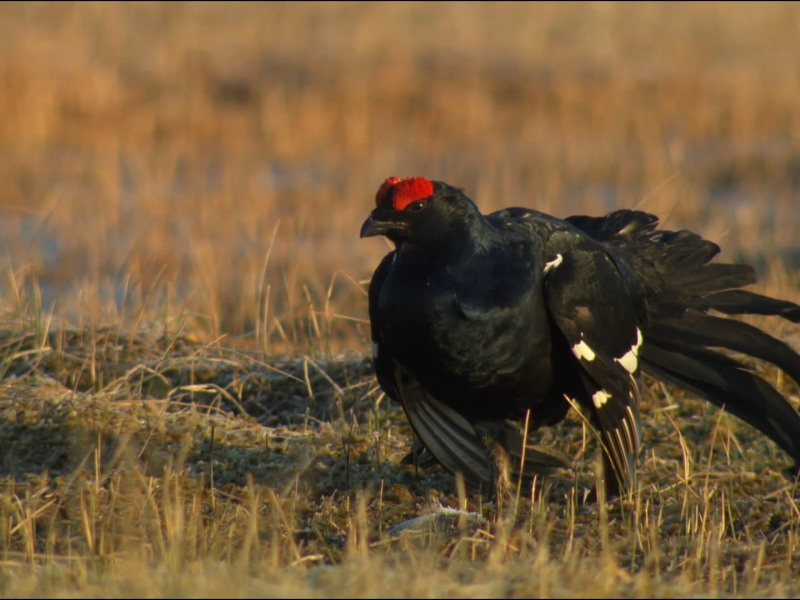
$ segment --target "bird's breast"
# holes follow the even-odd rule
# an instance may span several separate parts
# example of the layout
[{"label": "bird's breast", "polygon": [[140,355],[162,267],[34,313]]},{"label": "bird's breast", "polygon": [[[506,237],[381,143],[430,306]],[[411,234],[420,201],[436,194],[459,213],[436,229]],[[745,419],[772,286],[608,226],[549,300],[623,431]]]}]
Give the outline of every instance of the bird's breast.
[{"label": "bird's breast", "polygon": [[392,270],[382,291],[378,305],[382,342],[397,360],[412,372],[424,387],[448,404],[469,412],[469,406],[480,406],[481,414],[485,414],[487,402],[509,417],[520,403],[544,393],[550,383],[550,346],[549,327],[540,289],[533,285],[529,290],[499,290],[491,288],[492,278],[473,277],[468,287],[450,271],[405,273],[400,269]]}]

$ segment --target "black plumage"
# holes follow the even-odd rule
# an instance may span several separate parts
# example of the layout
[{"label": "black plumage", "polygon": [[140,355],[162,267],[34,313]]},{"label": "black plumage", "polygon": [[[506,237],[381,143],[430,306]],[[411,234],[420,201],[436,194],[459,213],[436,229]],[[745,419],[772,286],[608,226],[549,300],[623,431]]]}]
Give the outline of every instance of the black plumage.
[{"label": "black plumage", "polygon": [[523,445],[523,434],[517,422],[529,421],[529,431],[561,422],[574,402],[587,414],[603,438],[606,493],[612,496],[632,487],[641,435],[638,378],[641,370],[713,402],[758,428],[795,459],[795,474],[800,460],[800,415],[779,393],[744,364],[713,348],[731,350],[770,362],[800,382],[800,356],[787,345],[746,322],[707,314],[710,309],[728,315],[752,314],[775,315],[800,323],[800,306],[739,289],[756,281],[754,270],[747,265],[711,263],[721,248],[691,232],[658,230],[658,217],[639,211],[620,210],[603,217],[572,216],[562,220],[534,210],[512,207],[485,216],[459,188],[419,178],[390,178],[376,196],[376,207],[361,229],[361,236],[383,235],[397,244],[376,269],[369,289],[369,308],[377,379],[386,393],[401,403],[418,438],[426,450],[449,471],[462,473],[469,482],[494,486],[498,494],[520,475],[525,479],[569,464],[558,450]]}]

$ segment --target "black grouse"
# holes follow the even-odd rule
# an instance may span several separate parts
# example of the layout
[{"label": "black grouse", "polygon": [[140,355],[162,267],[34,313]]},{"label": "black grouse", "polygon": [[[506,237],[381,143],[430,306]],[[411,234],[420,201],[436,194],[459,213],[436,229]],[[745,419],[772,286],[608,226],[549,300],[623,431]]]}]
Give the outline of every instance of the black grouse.
[{"label": "black grouse", "polygon": [[569,464],[560,452],[534,446],[523,448],[524,435],[517,422],[528,422],[528,432],[562,421],[573,403],[581,407],[600,434],[603,444],[604,481],[607,498],[632,489],[640,435],[640,370],[720,406],[763,432],[795,459],[794,475],[800,463],[800,415],[778,392],[743,363],[712,348],[727,349],[770,362],[800,383],[800,356],[785,343],[748,324],[708,313],[775,315],[800,323],[800,306],[740,289],[756,281],[755,271],[748,265],[711,263],[720,247],[686,230],[675,232],[657,229],[658,217],[640,211],[619,210],[602,217],[574,216],[562,220],[534,210],[513,207],[484,215],[460,189],[424,178],[387,178],[376,195],[376,207],[361,228],[360,237],[384,235],[396,245],[375,270],[369,289],[369,310],[376,374],[383,391],[402,405],[415,433],[429,453],[450,472],[461,472],[468,482],[487,485],[499,497],[518,476],[528,478]]}]

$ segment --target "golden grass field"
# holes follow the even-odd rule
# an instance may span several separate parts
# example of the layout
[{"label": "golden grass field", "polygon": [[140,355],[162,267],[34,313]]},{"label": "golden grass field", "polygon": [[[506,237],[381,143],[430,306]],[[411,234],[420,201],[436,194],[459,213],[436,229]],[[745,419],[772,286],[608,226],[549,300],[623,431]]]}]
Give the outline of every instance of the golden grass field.
[{"label": "golden grass field", "polygon": [[[749,596],[800,596],[800,488],[780,475],[789,459],[751,427],[671,388],[648,381],[639,487],[634,499],[600,508],[582,501],[593,485],[596,445],[575,415],[541,437],[577,459],[575,472],[549,480],[508,514],[497,516],[474,489],[465,497],[439,468],[418,472],[397,463],[410,445],[410,430],[399,407],[380,397],[369,355],[366,284],[388,245],[382,240],[357,238],[379,184],[390,175],[421,175],[463,187],[484,211],[520,204],[563,216],[637,207],[660,215],[670,229],[687,227],[723,245],[722,259],[752,261],[761,275],[760,291],[800,301],[800,5],[785,3],[552,3],[287,3],[7,3],[0,5],[0,358],[0,594],[7,596]],[[438,504],[481,511],[487,520],[397,533],[395,526],[428,513]],[[800,349],[800,330],[774,320],[751,320]],[[773,369],[761,372],[798,406],[798,386]]]}]

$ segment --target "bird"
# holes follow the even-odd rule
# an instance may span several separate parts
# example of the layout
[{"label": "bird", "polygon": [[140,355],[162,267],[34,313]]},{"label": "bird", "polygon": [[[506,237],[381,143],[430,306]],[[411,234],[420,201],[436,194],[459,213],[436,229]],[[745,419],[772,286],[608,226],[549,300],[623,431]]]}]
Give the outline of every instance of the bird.
[{"label": "bird", "polygon": [[788,474],[797,478],[800,462],[800,416],[790,403],[752,369],[727,350],[774,364],[800,384],[800,356],[788,344],[732,316],[741,315],[774,315],[800,323],[800,305],[742,289],[757,282],[755,271],[750,265],[715,262],[720,246],[692,232],[659,229],[659,217],[639,210],[620,209],[603,216],[571,216],[561,219],[533,209],[512,207],[484,215],[462,189],[422,177],[389,177],[376,192],[375,206],[361,227],[360,237],[383,236],[395,244],[375,270],[369,284],[368,307],[376,378],[384,393],[402,406],[417,440],[410,457],[427,456],[472,484],[485,487],[498,502],[509,495],[512,484],[570,466],[570,459],[558,449],[529,444],[530,433],[560,423],[573,407],[579,410],[601,441],[602,466],[595,494],[609,501],[635,489],[636,461],[641,445],[641,372],[713,403],[764,433],[795,461]]}]

